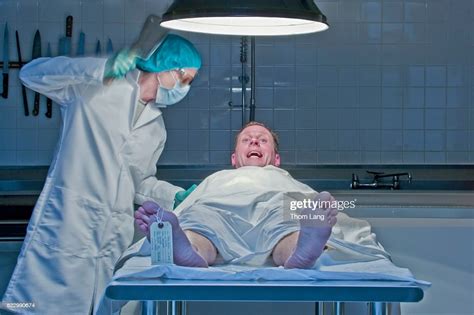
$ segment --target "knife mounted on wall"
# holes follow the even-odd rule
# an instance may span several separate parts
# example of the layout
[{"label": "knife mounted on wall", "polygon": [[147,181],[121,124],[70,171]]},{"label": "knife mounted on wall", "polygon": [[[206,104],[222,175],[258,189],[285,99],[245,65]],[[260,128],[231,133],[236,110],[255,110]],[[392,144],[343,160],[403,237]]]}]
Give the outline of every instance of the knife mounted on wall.
[{"label": "knife mounted on wall", "polygon": [[65,53],[66,55],[70,55],[71,51],[71,42],[73,27],[73,16],[69,15],[66,19],[66,28],[65,47]]},{"label": "knife mounted on wall", "polygon": [[76,56],[84,56],[85,52],[85,36],[84,32],[81,31],[79,35],[79,37],[77,49]]},{"label": "knife mounted on wall", "polygon": [[[21,84],[22,92],[23,103],[24,109],[24,114],[25,116],[29,116],[28,100],[27,98],[25,85]],[[22,60],[20,44],[19,35],[18,31],[15,32],[17,51],[18,57],[18,61],[21,68],[22,63],[23,65]]]},{"label": "knife mounted on wall", "polygon": [[[45,115],[47,118],[51,118],[52,116],[52,99],[51,99],[48,97],[47,96],[46,103],[47,110],[45,114]],[[51,46],[49,42],[48,42],[46,55],[47,57],[51,57],[52,55]]]},{"label": "knife mounted on wall", "polygon": [[102,54],[102,52],[100,40],[98,40],[96,44],[95,52],[95,56],[100,57]]},{"label": "knife mounted on wall", "polygon": [[66,25],[65,36],[61,37],[60,36],[58,47],[58,55],[62,56],[66,56],[70,55],[71,51],[71,41],[73,25],[73,17],[71,16],[67,16],[66,21]]},{"label": "knife mounted on wall", "polygon": [[[34,37],[32,55],[32,59],[35,59],[41,57],[41,38],[39,30],[37,30]],[[32,112],[33,116],[37,116],[39,114],[40,98],[40,94],[39,92],[35,92],[34,97],[34,107]]]},{"label": "knife mounted on wall", "polygon": [[9,74],[9,39],[8,26],[6,22],[5,25],[4,32],[3,53],[3,84],[2,97],[6,99],[8,96]]}]

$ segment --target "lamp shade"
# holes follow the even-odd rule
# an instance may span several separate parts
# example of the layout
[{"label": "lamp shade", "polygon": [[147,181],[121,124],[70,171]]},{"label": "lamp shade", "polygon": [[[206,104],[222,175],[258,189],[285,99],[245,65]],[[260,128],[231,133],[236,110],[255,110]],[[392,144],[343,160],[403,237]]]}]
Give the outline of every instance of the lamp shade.
[{"label": "lamp shade", "polygon": [[175,0],[163,17],[161,26],[177,30],[204,33],[249,36],[266,36],[283,35],[306,34],[326,30],[328,26],[326,18],[312,0]]}]

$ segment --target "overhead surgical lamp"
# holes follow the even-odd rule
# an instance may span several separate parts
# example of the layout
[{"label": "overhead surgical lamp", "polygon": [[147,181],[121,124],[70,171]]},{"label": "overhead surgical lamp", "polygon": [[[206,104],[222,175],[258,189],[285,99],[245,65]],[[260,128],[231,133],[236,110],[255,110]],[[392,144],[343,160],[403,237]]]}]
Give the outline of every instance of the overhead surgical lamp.
[{"label": "overhead surgical lamp", "polygon": [[176,30],[203,33],[248,36],[267,36],[303,34],[323,31],[328,28],[327,20],[312,0],[175,0],[163,17],[161,26]]}]

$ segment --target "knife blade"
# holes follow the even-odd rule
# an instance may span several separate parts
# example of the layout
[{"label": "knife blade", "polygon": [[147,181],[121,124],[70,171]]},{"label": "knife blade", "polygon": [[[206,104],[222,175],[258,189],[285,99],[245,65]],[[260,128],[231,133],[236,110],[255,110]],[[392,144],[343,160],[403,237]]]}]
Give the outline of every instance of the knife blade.
[{"label": "knife blade", "polygon": [[3,50],[3,84],[2,97],[4,98],[8,98],[9,73],[9,38],[8,25],[9,24],[5,23],[4,33]]},{"label": "knife blade", "polygon": [[96,46],[95,51],[95,55],[99,57],[99,55],[100,57],[102,53],[100,40],[98,40]]},{"label": "knife blade", "polygon": [[68,55],[71,53],[71,41],[73,26],[73,18],[70,14],[66,19],[66,34],[64,46],[65,46],[65,54]]},{"label": "knife blade", "polygon": [[[41,57],[41,38],[39,30],[37,30],[34,37],[32,55],[32,59],[35,59]],[[34,97],[34,107],[32,112],[33,116],[37,116],[39,113],[40,98],[40,94],[39,92],[35,92]]]},{"label": "knife blade", "polygon": [[[22,94],[24,110],[24,114],[25,116],[29,116],[28,100],[27,98],[25,85],[21,84],[22,90]],[[19,35],[18,31],[15,31],[16,43],[17,48],[18,60],[20,67],[24,64],[22,64],[21,50],[20,46]]]},{"label": "knife blade", "polygon": [[110,38],[108,38],[107,46],[106,47],[106,51],[107,55],[112,55],[113,53],[113,46],[112,42]]},{"label": "knife blade", "polygon": [[84,32],[81,31],[79,35],[78,47],[77,50],[76,55],[79,56],[84,56],[85,52],[85,36]]},{"label": "knife blade", "polygon": [[136,52],[137,56],[145,60],[147,60],[159,46],[170,30],[160,26],[161,18],[155,15],[149,15],[146,20],[140,32],[138,39],[132,44],[131,49]]},{"label": "knife blade", "polygon": [[52,51],[50,42],[47,43],[47,48],[46,57],[52,57]]},{"label": "knife blade", "polygon": [[[47,110],[45,114],[45,115],[47,118],[51,118],[52,116],[52,101],[51,99],[47,97],[46,102]],[[47,46],[47,50],[46,55],[48,57],[52,57],[52,55],[51,46],[49,42],[48,42]]]},{"label": "knife blade", "polygon": [[64,56],[65,54],[65,40],[64,38],[60,38],[58,44],[58,56]]}]

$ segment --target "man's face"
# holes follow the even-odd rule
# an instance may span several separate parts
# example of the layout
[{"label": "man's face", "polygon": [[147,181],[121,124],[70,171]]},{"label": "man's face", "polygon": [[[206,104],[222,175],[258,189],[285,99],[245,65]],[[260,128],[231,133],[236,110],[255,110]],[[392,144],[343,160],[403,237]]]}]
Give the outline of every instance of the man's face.
[{"label": "man's face", "polygon": [[271,133],[264,127],[256,125],[252,125],[243,130],[238,137],[235,151],[231,157],[232,166],[236,168],[244,166],[262,166],[270,165],[279,166],[280,164],[280,156],[275,151],[275,145]]}]

